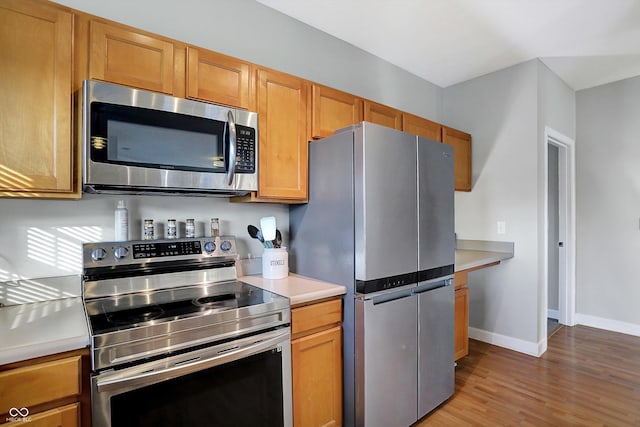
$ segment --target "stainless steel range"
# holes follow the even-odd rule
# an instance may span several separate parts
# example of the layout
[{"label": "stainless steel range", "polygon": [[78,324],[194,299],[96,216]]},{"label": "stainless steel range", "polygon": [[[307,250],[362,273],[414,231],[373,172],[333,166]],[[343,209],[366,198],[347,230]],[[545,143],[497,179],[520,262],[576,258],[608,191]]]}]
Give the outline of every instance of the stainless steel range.
[{"label": "stainless steel range", "polygon": [[235,267],[236,245],[232,236],[214,238],[93,243],[83,245],[83,295],[91,338],[92,368],[91,381],[93,426],[236,426],[241,425],[292,426],[291,397],[290,308],[288,299],[237,280]]}]

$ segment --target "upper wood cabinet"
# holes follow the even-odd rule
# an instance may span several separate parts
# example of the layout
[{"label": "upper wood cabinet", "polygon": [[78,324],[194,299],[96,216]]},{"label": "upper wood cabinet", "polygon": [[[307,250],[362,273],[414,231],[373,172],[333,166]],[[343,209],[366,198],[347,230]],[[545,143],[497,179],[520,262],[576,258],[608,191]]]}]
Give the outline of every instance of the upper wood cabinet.
[{"label": "upper wood cabinet", "polygon": [[89,62],[89,78],[96,79],[178,96],[184,96],[185,45],[158,37],[152,34],[124,26],[109,24],[93,19],[90,23]]},{"label": "upper wood cabinet", "polygon": [[240,60],[211,51],[189,46],[187,50],[187,97],[246,109],[250,109],[250,64]]},{"label": "upper wood cabinet", "polygon": [[368,100],[364,100],[364,120],[370,122],[399,130],[402,130],[402,112],[386,105],[376,103]]},{"label": "upper wood cabinet", "polygon": [[256,69],[256,101],[259,124],[259,187],[257,196],[260,198],[275,199],[306,200],[308,195],[307,180],[308,170],[307,111],[308,83],[302,79],[280,72],[264,69]]},{"label": "upper wood cabinet", "polygon": [[0,128],[0,196],[63,198],[79,198],[79,191],[74,185],[75,153],[71,131],[72,127],[72,78],[73,14],[52,4],[27,0],[3,0],[0,4]]},{"label": "upper wood cabinet", "polygon": [[312,124],[311,137],[317,139],[330,136],[337,130],[353,124],[359,123],[364,119],[363,112],[363,100],[350,94],[317,84],[312,84]]},{"label": "upper wood cabinet", "polygon": [[402,130],[405,132],[424,137],[437,142],[442,142],[442,126],[438,123],[429,120],[409,113],[402,113]]},{"label": "upper wood cabinet", "polygon": [[460,191],[471,191],[472,187],[472,162],[471,135],[448,127],[442,127],[442,142],[452,146],[454,151],[454,164],[455,186],[455,190]]}]

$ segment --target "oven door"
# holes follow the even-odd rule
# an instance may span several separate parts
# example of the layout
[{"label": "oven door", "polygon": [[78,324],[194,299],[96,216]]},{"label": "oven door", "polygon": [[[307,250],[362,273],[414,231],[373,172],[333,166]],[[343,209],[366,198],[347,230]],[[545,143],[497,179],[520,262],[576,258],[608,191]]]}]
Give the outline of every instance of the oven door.
[{"label": "oven door", "polygon": [[284,328],[134,366],[91,374],[93,427],[121,426],[151,426],[155,427],[172,426],[292,426],[290,328]]}]

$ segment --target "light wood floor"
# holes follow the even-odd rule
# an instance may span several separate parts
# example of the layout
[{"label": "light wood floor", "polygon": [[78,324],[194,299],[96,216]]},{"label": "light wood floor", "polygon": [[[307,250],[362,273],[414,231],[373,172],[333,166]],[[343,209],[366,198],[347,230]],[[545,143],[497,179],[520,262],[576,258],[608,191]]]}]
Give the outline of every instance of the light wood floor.
[{"label": "light wood floor", "polygon": [[413,427],[436,426],[512,426],[640,426],[640,338],[581,326],[561,328],[549,338],[547,351],[542,357],[537,358],[476,341],[470,340],[470,354],[459,361],[456,370],[456,390],[454,396],[429,415],[416,423]]}]

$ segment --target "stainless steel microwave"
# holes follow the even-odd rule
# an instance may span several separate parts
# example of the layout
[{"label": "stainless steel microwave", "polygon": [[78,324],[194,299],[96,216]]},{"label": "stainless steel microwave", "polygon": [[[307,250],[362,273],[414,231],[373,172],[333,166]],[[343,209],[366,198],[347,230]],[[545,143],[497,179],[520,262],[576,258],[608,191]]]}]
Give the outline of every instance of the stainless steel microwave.
[{"label": "stainless steel microwave", "polygon": [[93,193],[115,193],[207,195],[243,195],[258,189],[258,118],[256,113],[97,81],[87,80],[83,82],[82,99],[83,191]]}]

